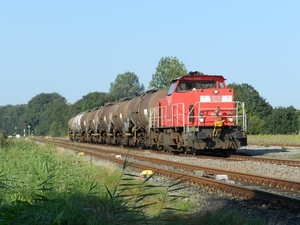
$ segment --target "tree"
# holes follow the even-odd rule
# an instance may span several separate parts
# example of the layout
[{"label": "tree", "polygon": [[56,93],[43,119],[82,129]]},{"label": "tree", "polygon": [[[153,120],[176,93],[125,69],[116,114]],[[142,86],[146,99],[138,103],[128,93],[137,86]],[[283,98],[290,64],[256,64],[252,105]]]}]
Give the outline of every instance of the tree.
[{"label": "tree", "polygon": [[60,135],[63,135],[67,133],[67,126],[68,118],[66,112],[68,111],[67,100],[57,93],[53,93],[49,94],[47,93],[43,93],[38,95],[33,98],[28,102],[27,115],[27,120],[34,128],[34,133],[37,135],[48,135],[50,131],[50,128],[53,122],[56,121],[58,125],[54,126],[59,130],[55,131]]},{"label": "tree", "polygon": [[49,130],[49,134],[54,137],[56,136],[60,136],[59,128],[60,130],[59,124],[55,121],[53,121],[50,126]]},{"label": "tree", "polygon": [[83,105],[81,100],[78,101],[73,104],[68,105],[68,109],[67,112],[68,118],[70,118],[74,116],[83,111],[85,110],[82,110],[82,105]]},{"label": "tree", "polygon": [[280,107],[274,108],[272,114],[267,117],[265,122],[266,126],[266,133],[269,134],[294,134],[299,132],[299,127],[298,114],[296,109],[292,106],[286,108],[284,107]]},{"label": "tree", "polygon": [[246,113],[248,117],[255,116],[256,116],[261,119],[264,119],[271,114],[273,109],[271,105],[263,98],[259,95],[258,91],[255,90],[251,85],[247,84],[244,83],[240,85],[234,83],[232,84],[228,84],[228,87],[234,89],[234,93],[235,101],[240,101],[245,103],[245,107]]},{"label": "tree", "polygon": [[81,100],[80,100],[75,103],[81,104],[81,111],[84,111],[92,109],[96,107],[103,106],[106,102],[106,93],[102,92],[92,92],[87,95],[83,96]]},{"label": "tree", "polygon": [[172,80],[176,78],[184,75],[187,74],[187,70],[183,62],[179,62],[179,60],[175,57],[164,57],[160,59],[160,60],[157,67],[156,68],[156,72],[152,75],[152,79],[149,84],[149,88],[161,89],[169,87]]},{"label": "tree", "polygon": [[0,124],[0,130],[5,130],[8,135],[12,135],[16,133],[21,134],[23,134],[24,130],[24,122],[26,119],[26,115],[27,105],[23,104],[19,105],[15,106],[9,105],[1,107],[0,108],[0,119],[1,117]]},{"label": "tree", "polygon": [[114,82],[110,84],[110,89],[109,98],[114,101],[119,100],[123,98],[130,97],[139,96],[144,90],[144,85],[139,83],[139,79],[137,75],[135,73],[131,72],[126,72],[123,74],[118,74]]},{"label": "tree", "polygon": [[297,117],[298,127],[298,132],[300,135],[300,110],[297,110],[296,112],[298,119]]},{"label": "tree", "polygon": [[246,119],[248,119],[247,133],[249,134],[256,135],[260,134],[265,133],[265,124],[263,120],[256,116],[250,116]]},{"label": "tree", "polygon": [[48,108],[52,108],[52,110],[50,111],[45,111],[45,114],[49,116],[49,120],[47,130],[49,133],[49,128],[52,127],[53,123],[57,123],[57,125],[55,127],[57,128],[53,136],[62,136],[67,134],[67,129],[69,116],[68,118],[66,113],[68,108],[68,107],[66,103],[66,99],[60,96],[58,96],[54,99],[48,104]]}]

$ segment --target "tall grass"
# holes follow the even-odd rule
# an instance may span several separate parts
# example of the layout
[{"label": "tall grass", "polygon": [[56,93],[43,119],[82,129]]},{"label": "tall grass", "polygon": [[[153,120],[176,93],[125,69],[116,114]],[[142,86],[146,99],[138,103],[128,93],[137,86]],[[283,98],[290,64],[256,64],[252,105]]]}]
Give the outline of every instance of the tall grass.
[{"label": "tall grass", "polygon": [[182,182],[178,181],[161,186],[150,184],[151,177],[143,178],[125,172],[129,162],[125,162],[122,170],[112,169],[110,165],[100,167],[81,159],[82,156],[71,153],[65,154],[58,154],[55,146],[51,145],[40,146],[28,140],[17,140],[0,148],[0,224],[74,224],[78,225],[109,224],[235,224],[255,224],[242,218],[238,219],[232,213],[230,218],[226,217],[226,223],[217,223],[216,216],[212,217],[203,215],[189,214],[196,207],[195,203],[182,201],[186,195],[177,193],[184,193],[184,186]]},{"label": "tall grass", "polygon": [[[69,154],[67,156],[57,155],[54,146],[48,145],[42,147],[26,141],[17,141],[8,148],[1,148],[0,155],[0,159],[1,171],[0,175],[1,181],[0,192],[1,196],[0,219],[0,224],[124,224],[135,224],[141,221],[150,224],[161,219],[161,215],[174,209],[168,205],[177,198],[167,196],[172,192],[173,185],[169,185],[168,193],[160,191],[157,186],[149,184],[149,178],[142,179],[134,175],[125,174],[126,162],[122,171],[114,170],[92,166],[81,160],[79,155]],[[164,203],[159,205],[158,210],[156,205],[157,202]],[[157,201],[158,199],[162,199],[165,201]],[[155,202],[151,200],[156,197]],[[180,200],[176,203],[180,204]]]}]

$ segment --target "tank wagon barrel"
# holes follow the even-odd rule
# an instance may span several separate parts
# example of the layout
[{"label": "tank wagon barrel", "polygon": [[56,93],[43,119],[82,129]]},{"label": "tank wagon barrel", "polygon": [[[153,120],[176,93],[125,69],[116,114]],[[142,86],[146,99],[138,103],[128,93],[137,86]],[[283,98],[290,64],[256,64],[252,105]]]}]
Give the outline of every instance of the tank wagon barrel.
[{"label": "tank wagon barrel", "polygon": [[82,134],[81,119],[85,112],[81,112],[69,120],[69,135],[72,140],[79,140]]},{"label": "tank wagon barrel", "polygon": [[234,101],[234,91],[226,86],[224,77],[220,75],[204,75],[193,72],[189,74],[172,80],[169,90],[150,90],[137,97],[123,99],[122,101],[95,108],[92,110],[80,113],[69,120],[69,136],[71,140],[137,147],[142,147],[165,151],[170,151],[178,153],[197,153],[203,151],[217,151],[225,153],[234,153],[238,147],[247,145],[246,120],[246,116],[244,108],[244,103]]}]

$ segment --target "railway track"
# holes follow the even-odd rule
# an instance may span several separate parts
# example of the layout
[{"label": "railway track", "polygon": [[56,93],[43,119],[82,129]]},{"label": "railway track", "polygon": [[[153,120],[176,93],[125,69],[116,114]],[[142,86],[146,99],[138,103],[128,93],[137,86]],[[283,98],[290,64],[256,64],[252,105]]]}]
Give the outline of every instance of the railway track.
[{"label": "railway track", "polygon": [[[184,155],[180,155],[180,157],[195,157],[205,159],[221,160],[228,161],[245,161],[260,162],[272,164],[281,165],[300,167],[300,160],[280,159],[263,157],[259,157],[255,156],[256,157],[244,155],[231,155],[227,156],[215,155],[196,155],[182,154]],[[156,154],[169,155],[173,156],[175,154],[168,152],[166,152],[152,151]],[[56,139],[54,140],[59,140],[69,142],[69,139]],[[139,151],[144,152],[145,150],[134,149],[134,151]],[[133,149],[131,148],[125,148],[123,149],[128,149],[128,151],[133,151]],[[300,146],[294,146],[299,148],[300,148]],[[106,147],[109,148],[109,146]],[[153,150],[148,150],[151,151]]]},{"label": "railway track", "polygon": [[245,161],[260,162],[279,165],[284,165],[291,166],[300,167],[300,160],[280,159],[272,158],[258,157],[239,155],[232,155],[224,157],[225,156],[219,156],[205,155],[201,155],[193,156],[185,155],[181,157],[196,157],[204,159],[222,160],[227,161]]},{"label": "railway track", "polygon": [[229,160],[244,161],[246,161],[261,162],[273,164],[280,165],[295,166],[300,167],[300,160],[296,160],[282,159],[268,158],[254,157],[246,156],[236,155],[232,155],[228,157]]},{"label": "railway track", "polygon": [[[264,204],[268,204],[273,207],[286,208],[298,212],[300,211],[300,183],[295,181],[285,180],[250,174],[241,173],[198,166],[163,160],[129,153],[123,150],[123,155],[126,155],[126,159],[130,159],[130,167],[139,170],[151,170],[159,175],[179,179],[216,191],[234,195],[238,198],[245,199],[252,199],[257,202]],[[120,164],[124,164],[124,159],[119,159],[115,157],[116,154],[120,154],[120,151],[114,150],[108,146],[109,150],[103,149],[99,150],[99,146],[81,143],[73,143],[55,139],[39,139],[35,138],[36,141],[47,143],[54,143],[58,146],[82,152],[93,157],[105,159]],[[225,174],[232,180],[239,184],[239,185],[208,178],[206,178],[213,174]],[[257,190],[257,186],[266,187],[268,191]],[[206,177],[196,175],[198,171],[202,171]],[[240,159],[232,159],[235,160],[242,160]],[[254,185],[256,188],[252,188]]]}]

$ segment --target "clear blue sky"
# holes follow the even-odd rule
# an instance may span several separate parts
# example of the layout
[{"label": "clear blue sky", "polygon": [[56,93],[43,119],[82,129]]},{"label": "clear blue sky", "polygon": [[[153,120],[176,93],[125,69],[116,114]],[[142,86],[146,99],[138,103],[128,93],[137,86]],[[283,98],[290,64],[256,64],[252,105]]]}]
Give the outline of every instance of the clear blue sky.
[{"label": "clear blue sky", "polygon": [[107,0],[103,1],[53,0],[44,1],[40,0],[2,0],[0,4],[0,73],[1,77],[0,106],[8,105],[27,104],[32,98],[41,93],[57,93],[66,98],[69,103],[73,103],[91,92],[108,92],[110,85],[115,79],[117,75],[128,71],[133,72],[139,77],[139,81],[147,88],[161,57],[176,57],[183,62],[189,71],[197,70],[209,74],[221,74],[227,79],[227,83],[250,84],[274,107],[282,106],[287,107],[291,105],[300,110],[299,86],[300,82],[300,1],[280,0],[211,1],[201,0],[196,1],[154,0],[149,1],[133,0]]}]

